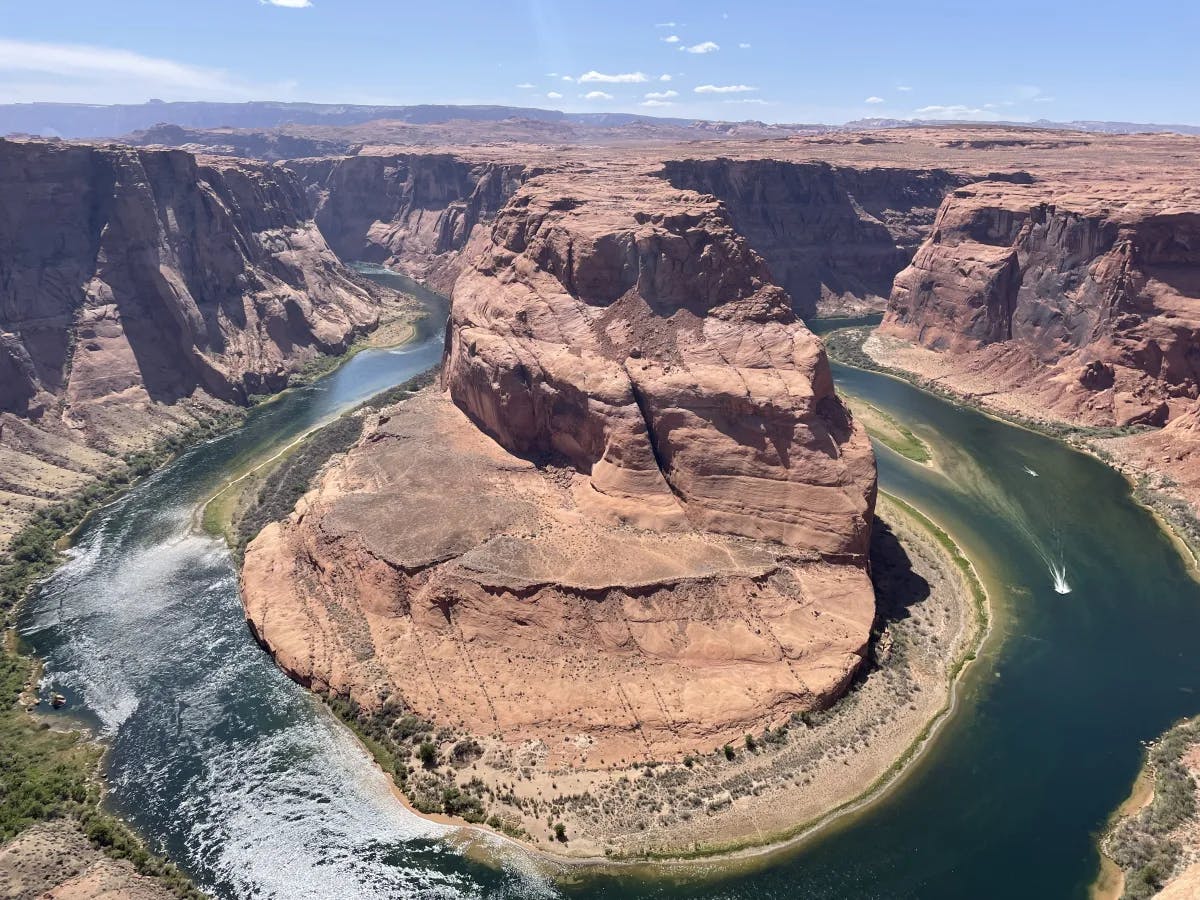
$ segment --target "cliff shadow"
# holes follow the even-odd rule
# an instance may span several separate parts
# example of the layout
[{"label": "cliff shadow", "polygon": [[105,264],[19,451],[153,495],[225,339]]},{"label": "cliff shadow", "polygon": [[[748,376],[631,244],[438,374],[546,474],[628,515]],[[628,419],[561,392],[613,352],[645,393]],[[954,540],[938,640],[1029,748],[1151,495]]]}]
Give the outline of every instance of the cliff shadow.
[{"label": "cliff shadow", "polygon": [[932,589],[926,579],[914,571],[908,553],[887,523],[877,518],[874,523],[870,547],[871,577],[876,595],[876,619],[874,631],[878,632],[886,624],[909,618],[913,607],[929,598]]}]

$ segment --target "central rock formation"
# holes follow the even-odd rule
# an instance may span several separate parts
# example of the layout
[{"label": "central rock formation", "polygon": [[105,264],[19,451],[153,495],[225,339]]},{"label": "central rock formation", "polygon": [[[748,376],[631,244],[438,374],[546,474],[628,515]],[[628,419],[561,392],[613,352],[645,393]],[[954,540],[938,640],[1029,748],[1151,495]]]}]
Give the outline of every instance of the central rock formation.
[{"label": "central rock formation", "polygon": [[243,579],[248,617],[260,638],[295,677],[374,709],[400,707],[483,743],[481,768],[502,771],[518,748],[550,769],[605,767],[705,750],[836,699],[862,664],[875,609],[865,562],[875,490],[874,460],[866,436],[836,396],[824,351],[717,202],[649,176],[600,170],[532,178],[497,216],[487,248],[456,282],[444,364],[444,388],[387,411],[285,522],[270,526],[247,548]]}]

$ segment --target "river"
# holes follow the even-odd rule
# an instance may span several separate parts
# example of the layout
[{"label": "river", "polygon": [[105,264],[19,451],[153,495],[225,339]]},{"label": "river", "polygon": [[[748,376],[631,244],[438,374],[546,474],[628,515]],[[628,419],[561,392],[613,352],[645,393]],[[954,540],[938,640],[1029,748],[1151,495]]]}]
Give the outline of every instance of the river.
[{"label": "river", "polygon": [[[1176,549],[1114,471],[1052,439],[998,422],[878,374],[835,366],[837,383],[904,422],[932,447],[940,465],[924,468],[878,446],[881,486],[923,510],[950,531],[976,564],[994,602],[994,636],[964,679],[960,706],[932,747],[883,800],[837,823],[809,843],[736,865],[660,871],[614,870],[550,882],[517,850],[495,850],[496,865],[484,865],[443,839],[445,832],[400,808],[372,761],[308,693],[281,674],[251,639],[244,623],[233,564],[222,543],[194,530],[195,507],[249,460],[378,391],[425,369],[440,357],[441,337],[434,327],[403,351],[363,351],[331,376],[255,410],[239,430],[193,449],[90,520],[68,561],[32,598],[22,618],[22,635],[46,661],[49,682],[108,739],[109,804],[215,896],[302,898],[398,897],[763,898],[1083,898],[1098,868],[1095,833],[1127,792],[1142,760],[1140,742],[1156,737],[1177,718],[1200,712],[1200,667],[1194,645],[1200,632],[1200,591]],[[429,297],[439,323],[445,310]]]}]

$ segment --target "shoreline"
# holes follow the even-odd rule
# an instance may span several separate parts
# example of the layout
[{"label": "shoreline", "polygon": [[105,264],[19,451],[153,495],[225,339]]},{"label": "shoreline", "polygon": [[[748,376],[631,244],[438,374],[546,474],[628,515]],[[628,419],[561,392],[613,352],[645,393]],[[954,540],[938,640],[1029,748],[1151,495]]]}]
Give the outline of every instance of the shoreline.
[{"label": "shoreline", "polygon": [[[29,823],[0,843],[0,885],[18,876],[9,868],[24,854],[27,835],[39,846],[38,854],[52,854],[81,840],[98,859],[79,878],[105,865],[137,884],[149,883],[140,889],[159,891],[163,897],[196,898],[206,897],[174,862],[149,850],[147,840],[104,804],[109,789],[103,775],[104,761],[112,746],[97,736],[87,721],[69,714],[60,722],[38,713],[47,700],[38,686],[43,660],[21,641],[15,622],[33,590],[66,562],[65,555],[92,518],[191,450],[239,428],[253,409],[335,372],[363,350],[375,348],[373,338],[379,330],[404,331],[402,346],[418,335],[417,318],[405,322],[398,315],[355,339],[342,353],[316,358],[328,362],[314,374],[300,370],[291,374],[288,385],[271,396],[243,407],[225,404],[194,425],[159,438],[152,446],[127,454],[118,473],[125,478],[95,477],[61,500],[46,507],[52,516],[57,509],[65,524],[55,527],[34,513],[0,550],[8,601],[0,611],[0,667],[17,666],[30,673],[9,711],[16,719],[15,729],[32,736],[51,733],[69,742],[76,752],[94,759],[94,765],[67,767],[86,789],[86,801],[66,800],[66,808]],[[35,533],[44,551],[35,562],[23,564],[7,554],[19,538]],[[73,884],[76,876],[56,869],[46,891]]]},{"label": "shoreline", "polygon": [[[1143,761],[1127,797],[1110,815],[1098,838],[1102,868],[1090,887],[1090,900],[1120,900],[1132,885],[1136,898],[1160,895],[1181,885],[1183,891],[1200,887],[1200,852],[1196,848],[1200,827],[1196,781],[1200,771],[1200,716],[1179,720],[1154,741],[1145,745]],[[1193,896],[1181,892],[1172,897]]]},{"label": "shoreline", "polygon": [[[708,847],[673,852],[653,851],[639,854],[582,856],[559,853],[481,823],[471,823],[453,816],[420,812],[394,781],[381,755],[353,722],[331,706],[322,694],[313,695],[349,730],[391,783],[390,788],[406,809],[425,820],[456,829],[468,854],[477,841],[498,841],[561,873],[594,870],[633,870],[641,868],[651,874],[719,864],[762,865],[775,855],[791,852],[849,817],[883,801],[936,745],[936,737],[961,707],[961,682],[993,633],[992,601],[974,565],[948,533],[932,519],[897,496],[881,491],[879,496],[940,547],[946,562],[952,564],[968,593],[961,606],[971,621],[963,626],[969,633],[960,652],[948,664],[949,675],[939,706],[884,770],[874,777],[863,791],[802,822],[752,838],[743,838]],[[859,689],[858,685],[828,710],[832,716]]]},{"label": "shoreline", "polygon": [[[1124,479],[1129,487],[1132,500],[1151,515],[1182,557],[1188,570],[1196,580],[1200,581],[1200,546],[1194,546],[1171,520],[1164,510],[1171,506],[1170,498],[1157,489],[1149,488],[1144,491],[1135,478],[1149,473],[1134,466],[1125,464],[1104,448],[1095,446],[1094,441],[1118,439],[1142,432],[1133,431],[1103,435],[1087,435],[1088,427],[1029,418],[995,409],[938,381],[880,362],[863,349],[863,342],[859,342],[854,355],[848,357],[835,352],[835,348],[844,352],[845,348],[828,340],[831,336],[852,331],[868,331],[867,338],[874,332],[874,326],[851,325],[822,334],[831,361],[850,368],[866,371],[902,382],[951,403],[971,410],[998,422],[1058,441],[1101,462]],[[1116,428],[1101,430],[1117,432]]]}]

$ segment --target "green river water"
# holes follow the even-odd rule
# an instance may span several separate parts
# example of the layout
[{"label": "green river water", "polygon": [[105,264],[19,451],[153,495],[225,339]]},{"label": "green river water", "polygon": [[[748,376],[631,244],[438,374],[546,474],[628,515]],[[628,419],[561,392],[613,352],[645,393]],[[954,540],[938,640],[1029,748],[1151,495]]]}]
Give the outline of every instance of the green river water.
[{"label": "green river water", "polygon": [[1200,627],[1200,591],[1177,551],[1115,472],[1054,440],[989,419],[881,375],[835,366],[838,383],[906,424],[932,446],[940,468],[922,468],[878,446],[881,485],[939,521],[975,562],[993,600],[994,635],[964,680],[959,707],[931,748],[882,799],[805,843],[744,863],[659,870],[629,868],[551,877],[518,850],[495,843],[486,864],[445,840],[448,831],[409,814],[392,799],[382,773],[313,698],[279,672],[253,642],[243,622],[233,565],[223,544],[195,530],[195,508],[247,460],[426,368],[440,357],[444,305],[428,294],[433,324],[416,344],[398,351],[364,351],[328,378],[256,410],[238,431],[195,448],[90,520],[68,561],[28,604],[21,624],[24,637],[47,662],[47,681],[109,741],[110,805],[217,897],[941,898],[1084,898],[1099,865],[1094,835],[1129,789],[1141,762],[1141,746],[1180,717],[1200,712],[1200,670],[1195,649]]}]

